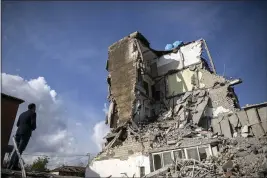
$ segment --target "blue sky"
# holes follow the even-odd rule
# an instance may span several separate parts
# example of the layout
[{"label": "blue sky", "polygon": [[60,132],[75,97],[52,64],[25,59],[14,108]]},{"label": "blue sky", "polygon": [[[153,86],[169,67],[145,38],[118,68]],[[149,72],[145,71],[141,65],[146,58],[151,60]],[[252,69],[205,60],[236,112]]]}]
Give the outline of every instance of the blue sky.
[{"label": "blue sky", "polygon": [[243,78],[243,84],[236,86],[236,91],[242,106],[246,104],[252,104],[267,101],[266,59],[267,55],[266,30],[267,25],[266,16],[266,2],[247,1],[227,2],[105,2],[89,2],[84,1],[78,2],[55,2],[51,1],[45,2],[38,1],[18,2],[3,1],[2,6],[2,72],[14,75],[18,75],[28,80],[42,76],[46,79],[47,83],[62,97],[69,101],[68,106],[72,111],[73,115],[81,109],[93,111],[100,114],[95,121],[104,119],[103,106],[107,96],[107,90],[105,64],[108,57],[108,46],[125,36],[135,31],[140,31],[150,42],[152,48],[163,50],[167,43],[172,43],[177,40],[188,41],[204,38],[207,43],[219,74],[223,74],[224,64],[226,68],[225,73],[228,77]]}]

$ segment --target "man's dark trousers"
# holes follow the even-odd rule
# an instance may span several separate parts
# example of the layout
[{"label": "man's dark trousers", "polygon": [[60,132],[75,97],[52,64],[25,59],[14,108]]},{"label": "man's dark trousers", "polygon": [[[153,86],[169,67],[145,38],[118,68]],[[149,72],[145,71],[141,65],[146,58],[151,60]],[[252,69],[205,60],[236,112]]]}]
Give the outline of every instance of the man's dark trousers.
[{"label": "man's dark trousers", "polygon": [[[25,149],[28,143],[31,136],[27,134],[17,134],[15,135],[15,139],[18,149],[18,150],[20,154],[21,155]],[[17,153],[16,152],[12,155],[9,166],[7,167],[10,169],[16,169],[18,168],[18,164],[19,160]]]},{"label": "man's dark trousers", "polygon": [[[36,115],[35,111],[33,111],[29,109],[29,110],[24,112],[20,115],[18,120],[17,122],[17,126],[18,128],[15,136],[15,140],[18,148],[19,153],[22,154],[26,147],[28,143],[32,133],[32,131],[36,129]],[[16,169],[18,165],[18,157],[16,153],[12,155],[8,168],[14,169],[14,168]]]}]

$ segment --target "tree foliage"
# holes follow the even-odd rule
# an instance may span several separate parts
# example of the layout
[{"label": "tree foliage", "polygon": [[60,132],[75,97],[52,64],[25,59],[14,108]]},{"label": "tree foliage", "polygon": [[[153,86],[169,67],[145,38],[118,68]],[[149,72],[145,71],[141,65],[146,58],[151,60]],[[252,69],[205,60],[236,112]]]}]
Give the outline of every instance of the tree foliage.
[{"label": "tree foliage", "polygon": [[35,160],[34,161],[32,164],[33,165],[27,165],[26,168],[27,170],[40,172],[44,172],[48,171],[47,166],[47,165],[49,162],[49,158],[45,156],[46,157],[39,157]]}]

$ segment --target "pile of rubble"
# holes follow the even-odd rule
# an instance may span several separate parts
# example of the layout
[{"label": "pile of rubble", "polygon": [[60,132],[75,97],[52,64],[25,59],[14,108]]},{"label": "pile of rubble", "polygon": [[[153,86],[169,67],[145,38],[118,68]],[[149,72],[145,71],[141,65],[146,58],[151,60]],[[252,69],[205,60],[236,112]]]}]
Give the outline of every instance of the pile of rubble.
[{"label": "pile of rubble", "polygon": [[177,101],[177,103],[173,110],[172,107],[170,110],[161,114],[158,120],[164,120],[173,118],[174,119],[180,122],[179,127],[179,128],[183,128],[184,127],[188,124],[199,124],[200,120],[207,105],[209,100],[209,97],[206,91],[207,90],[198,90],[191,92],[187,92],[181,97]]},{"label": "pile of rubble", "polygon": [[228,177],[232,176],[237,177],[267,177],[267,138],[265,137],[261,139],[247,138],[221,139],[219,154],[217,157],[212,156],[203,161],[199,161],[192,159],[177,159],[173,164],[166,166],[147,175],[144,177],[220,177],[224,176]]},{"label": "pile of rubble", "polygon": [[[133,134],[134,135],[141,136],[143,140],[150,141],[152,148],[158,147],[162,147],[168,145],[174,145],[179,146],[179,145],[183,139],[190,138],[191,140],[195,138],[199,139],[204,138],[208,139],[215,138],[221,135],[212,132],[212,127],[208,128],[208,122],[210,122],[210,117],[203,117],[203,114],[208,105],[209,97],[205,90],[196,90],[198,91],[188,92],[178,100],[174,108],[162,113],[156,121],[143,126],[142,129],[138,129],[138,127],[133,127],[129,126],[129,128]],[[202,123],[203,127],[200,126]]]},{"label": "pile of rubble", "polygon": [[[239,110],[222,114],[215,118],[207,114],[207,108],[209,104],[210,98],[208,90],[195,90],[191,92],[187,92],[177,100],[175,105],[168,110],[162,111],[156,120],[137,126],[132,120],[125,125],[112,130],[111,137],[103,151],[118,145],[126,139],[135,139],[136,141],[149,143],[149,150],[165,151],[166,148],[171,149],[184,148],[192,146],[210,144],[215,143],[219,149],[216,156],[207,155],[206,159],[200,161],[192,159],[178,159],[170,165],[159,169],[145,176],[148,177],[156,177],[160,176],[175,177],[211,177],[234,176],[240,177],[247,176],[260,176],[267,172],[267,141],[266,134],[260,137],[255,136],[255,128],[250,128],[255,126],[255,124],[250,124],[248,118],[244,118],[246,111]],[[228,123],[227,128],[222,125],[221,121]],[[219,120],[218,125],[213,124],[214,119]]]}]

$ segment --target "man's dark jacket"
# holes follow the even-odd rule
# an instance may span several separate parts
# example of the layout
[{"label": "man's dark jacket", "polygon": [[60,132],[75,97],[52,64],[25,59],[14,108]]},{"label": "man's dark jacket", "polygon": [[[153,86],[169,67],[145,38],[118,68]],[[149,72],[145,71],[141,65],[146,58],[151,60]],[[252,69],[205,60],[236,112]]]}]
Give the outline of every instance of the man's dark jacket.
[{"label": "man's dark jacket", "polygon": [[16,134],[19,135],[23,135],[28,136],[30,137],[32,133],[32,131],[36,129],[36,113],[30,110],[23,112],[19,117],[17,124],[18,129],[17,130]]}]

